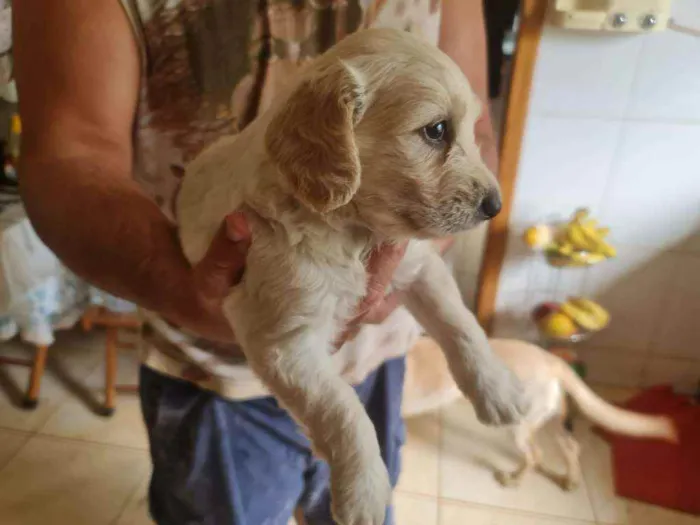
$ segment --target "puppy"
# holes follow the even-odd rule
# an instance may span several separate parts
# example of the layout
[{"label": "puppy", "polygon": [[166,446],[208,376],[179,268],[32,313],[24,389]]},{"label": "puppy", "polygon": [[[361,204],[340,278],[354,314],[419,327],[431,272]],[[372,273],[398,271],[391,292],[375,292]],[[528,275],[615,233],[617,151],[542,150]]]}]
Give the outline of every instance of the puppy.
[{"label": "puppy", "polygon": [[[580,448],[572,434],[565,428],[566,406],[566,395],[570,396],[584,415],[593,422],[611,432],[632,437],[660,439],[671,442],[677,442],[677,431],[671,419],[666,417],[642,415],[617,408],[595,395],[563,360],[535,345],[520,341],[491,339],[491,346],[500,360],[520,378],[531,402],[529,408],[521,422],[513,427],[516,445],[523,456],[523,464],[513,472],[496,471],[496,479],[505,486],[516,486],[530,470],[536,469],[566,490],[572,490],[579,486],[581,479],[579,458]],[[455,400],[459,390],[451,379],[446,361],[442,358],[435,342],[425,338],[409,353],[404,396],[403,416],[408,417],[432,410]],[[557,443],[566,461],[566,471],[563,475],[546,468],[542,461],[542,454],[534,441],[537,431],[552,419],[559,419],[555,429]]]},{"label": "puppy", "polygon": [[384,242],[411,240],[391,287],[403,292],[405,306],[441,345],[457,385],[474,403],[481,420],[494,424],[514,422],[523,408],[523,393],[516,378],[491,354],[486,336],[464,304],[450,273],[428,240],[466,230],[494,216],[500,209],[499,189],[493,176],[482,162],[473,129],[480,112],[479,103],[460,69],[440,51],[407,32],[371,29],[349,36],[306,68],[287,94],[239,135],[219,140],[188,166],[176,207],[183,250],[193,264],[202,258],[224,216],[235,210],[244,210],[254,235],[243,280],[224,301],[224,313],[231,323],[250,367],[306,431],[317,453],[330,463],[334,517],[342,525],[380,525],[392,492],[373,427],[352,387],[342,380],[330,357],[333,343],[366,291],[367,277],[364,264],[373,248]]}]

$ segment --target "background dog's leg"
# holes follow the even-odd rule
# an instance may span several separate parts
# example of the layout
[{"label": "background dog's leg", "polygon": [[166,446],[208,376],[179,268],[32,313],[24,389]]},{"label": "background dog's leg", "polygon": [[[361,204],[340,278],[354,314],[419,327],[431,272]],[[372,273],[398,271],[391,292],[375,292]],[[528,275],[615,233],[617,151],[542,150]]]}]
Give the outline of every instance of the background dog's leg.
[{"label": "background dog's leg", "polygon": [[501,484],[507,487],[511,487],[519,485],[525,475],[539,464],[539,453],[534,443],[534,431],[529,425],[521,424],[514,429],[514,434],[516,446],[523,456],[523,463],[514,471],[496,471],[496,478]]},{"label": "background dog's leg", "polygon": [[[445,354],[452,376],[462,392],[473,401],[479,419],[483,422],[493,424],[512,423],[519,419],[527,404],[520,382],[510,370],[492,353],[486,335],[471,312],[464,305],[456,284],[444,262],[435,251],[411,253],[410,246],[403,264],[409,266],[403,271],[399,268],[396,286],[405,292],[404,303],[414,316],[439,344]],[[401,285],[401,274],[410,276],[406,287]],[[418,269],[411,273],[412,264]],[[420,245],[413,250],[426,249]],[[416,265],[416,258],[420,259],[420,264]]]},{"label": "background dog's leg", "polygon": [[580,446],[571,433],[566,428],[563,419],[561,424],[557,423],[556,428],[556,440],[565,460],[566,470],[563,475],[554,472],[550,470],[546,470],[540,467],[540,471],[565,490],[570,491],[574,490],[581,484],[580,451]]}]

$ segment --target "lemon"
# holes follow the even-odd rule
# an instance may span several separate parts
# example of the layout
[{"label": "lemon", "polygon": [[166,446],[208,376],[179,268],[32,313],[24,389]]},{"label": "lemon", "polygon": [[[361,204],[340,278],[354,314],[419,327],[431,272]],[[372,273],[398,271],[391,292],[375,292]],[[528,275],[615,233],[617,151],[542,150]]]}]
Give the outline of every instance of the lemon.
[{"label": "lemon", "polygon": [[542,249],[549,245],[553,240],[551,228],[546,225],[536,225],[538,226],[533,226],[527,229],[523,237],[527,245],[534,249]]},{"label": "lemon", "polygon": [[540,324],[542,331],[547,335],[554,338],[566,338],[575,334],[578,330],[577,326],[571,318],[560,312],[554,312],[543,318]]}]

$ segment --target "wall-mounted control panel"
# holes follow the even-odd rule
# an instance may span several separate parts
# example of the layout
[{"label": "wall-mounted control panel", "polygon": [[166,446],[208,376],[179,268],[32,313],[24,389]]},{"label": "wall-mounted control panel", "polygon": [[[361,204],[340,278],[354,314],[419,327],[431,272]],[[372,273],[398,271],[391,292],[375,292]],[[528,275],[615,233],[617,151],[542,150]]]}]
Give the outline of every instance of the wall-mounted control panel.
[{"label": "wall-mounted control panel", "polygon": [[664,30],[669,25],[671,0],[550,0],[548,19],[550,23],[556,26],[570,29],[619,32],[632,32],[639,33]]}]

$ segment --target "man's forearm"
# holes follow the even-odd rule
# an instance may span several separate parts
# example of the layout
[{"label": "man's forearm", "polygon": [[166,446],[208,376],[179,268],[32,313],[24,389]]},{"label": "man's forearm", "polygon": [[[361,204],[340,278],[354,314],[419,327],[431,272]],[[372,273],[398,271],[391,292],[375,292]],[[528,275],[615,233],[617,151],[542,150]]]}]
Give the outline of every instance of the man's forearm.
[{"label": "man's forearm", "polygon": [[188,266],[180,250],[174,227],[153,203],[121,169],[79,158],[44,161],[29,158],[20,165],[20,188],[27,212],[38,234],[66,265],[78,275],[106,291],[133,301],[147,308],[166,313],[175,306],[179,293],[186,297],[191,291],[184,288],[192,280],[187,278]]}]

